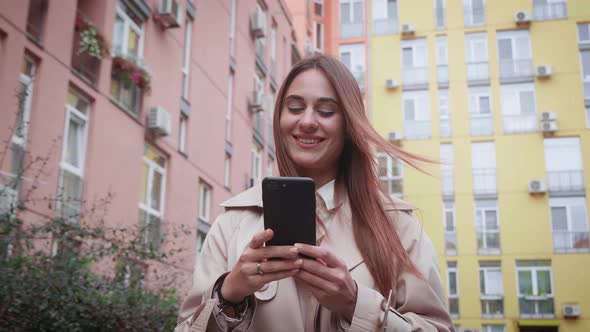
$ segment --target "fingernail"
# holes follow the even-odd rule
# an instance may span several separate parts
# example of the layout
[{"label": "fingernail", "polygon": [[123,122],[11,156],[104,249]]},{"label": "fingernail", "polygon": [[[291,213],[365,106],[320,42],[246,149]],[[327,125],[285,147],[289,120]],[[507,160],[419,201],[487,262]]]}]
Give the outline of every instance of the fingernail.
[{"label": "fingernail", "polygon": [[288,250],[292,253],[293,253],[297,254],[298,252],[298,248],[291,248]]},{"label": "fingernail", "polygon": [[302,245],[298,243],[297,243],[293,245],[296,247],[299,248],[303,247],[302,246]]},{"label": "fingernail", "polygon": [[295,263],[295,265],[300,266],[304,265],[303,264],[303,260],[302,259],[298,259]]}]

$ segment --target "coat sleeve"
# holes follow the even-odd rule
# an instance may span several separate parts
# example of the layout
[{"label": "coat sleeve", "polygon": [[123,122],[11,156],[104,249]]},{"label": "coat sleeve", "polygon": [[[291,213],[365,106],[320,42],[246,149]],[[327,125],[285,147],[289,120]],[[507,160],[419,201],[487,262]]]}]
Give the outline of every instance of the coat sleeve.
[{"label": "coat sleeve", "polygon": [[350,326],[349,331],[381,331],[384,320],[387,316],[387,331],[403,332],[418,331],[455,331],[447,308],[445,295],[438,267],[437,257],[431,241],[423,231],[422,227],[408,212],[398,212],[396,218],[396,227],[403,244],[412,261],[420,272],[420,276],[407,272],[402,273],[398,279],[395,302],[390,304],[386,315],[385,308],[386,299],[377,291],[364,285],[358,284],[358,291],[356,307]]},{"label": "coat sleeve", "polygon": [[[214,291],[217,281],[229,271],[228,260],[228,251],[230,244],[239,226],[239,222],[233,219],[239,215],[239,211],[228,211],[219,216],[213,224],[204,242],[196,267],[196,276],[193,287],[181,306],[177,324],[175,331],[222,331],[230,329],[234,331],[246,331],[250,326],[255,308],[255,300],[253,296],[249,301],[248,313],[241,322],[226,321],[216,305],[217,301]],[[207,328],[196,329],[192,326],[200,323]]]}]

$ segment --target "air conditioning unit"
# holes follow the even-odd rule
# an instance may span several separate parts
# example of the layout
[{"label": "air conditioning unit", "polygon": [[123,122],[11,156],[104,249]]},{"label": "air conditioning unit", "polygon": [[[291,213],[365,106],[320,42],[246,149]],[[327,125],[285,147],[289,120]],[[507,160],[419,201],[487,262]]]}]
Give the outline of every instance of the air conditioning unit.
[{"label": "air conditioning unit", "polygon": [[552,73],[552,67],[548,65],[538,65],[540,66],[536,66],[536,71],[535,69],[536,76],[541,78],[550,77]]},{"label": "air conditioning unit", "polygon": [[542,132],[549,133],[551,133],[557,131],[558,128],[556,122],[552,121],[542,121],[541,124],[541,128]]},{"label": "air conditioning unit", "polygon": [[541,121],[545,122],[550,121],[555,121],[557,118],[557,116],[555,112],[542,112],[541,115]]},{"label": "air conditioning unit", "polygon": [[391,142],[397,142],[401,140],[402,138],[402,134],[398,131],[393,131],[388,133],[388,140]]},{"label": "air conditioning unit", "polygon": [[394,89],[399,87],[399,82],[393,79],[386,79],[385,82],[385,87],[388,89]]},{"label": "air conditioning unit", "polygon": [[415,33],[415,29],[413,24],[402,24],[401,29],[401,33],[404,35],[408,35],[413,34]]},{"label": "air conditioning unit", "polygon": [[562,313],[564,317],[571,318],[575,318],[579,317],[581,313],[580,310],[580,306],[576,304],[564,304],[562,308]]},{"label": "air conditioning unit", "polygon": [[250,20],[250,31],[253,37],[256,38],[261,38],[265,36],[266,30],[266,19],[265,15],[263,11],[257,11],[251,15]]},{"label": "air conditioning unit", "polygon": [[14,212],[16,208],[17,200],[17,191],[11,187],[0,185],[0,215]]},{"label": "air conditioning unit", "polygon": [[530,23],[531,20],[530,15],[528,11],[517,11],[515,14],[514,18],[516,23],[519,24],[526,23]]},{"label": "air conditioning unit", "polygon": [[254,90],[252,94],[251,98],[249,102],[249,108],[252,113],[254,113],[259,112],[263,110],[264,96],[263,92],[258,90]]},{"label": "air conditioning unit", "polygon": [[180,27],[182,11],[181,11],[177,1],[175,0],[161,0],[159,9],[158,13],[156,17],[157,21],[161,24],[163,28],[171,28]]},{"label": "air conditioning unit", "polygon": [[171,132],[171,124],[170,113],[161,107],[157,106],[152,108],[148,116],[148,129],[157,135],[162,136],[168,136]]},{"label": "air conditioning unit", "polygon": [[547,192],[547,186],[544,180],[542,179],[533,179],[528,181],[528,191],[530,194],[545,193]]}]

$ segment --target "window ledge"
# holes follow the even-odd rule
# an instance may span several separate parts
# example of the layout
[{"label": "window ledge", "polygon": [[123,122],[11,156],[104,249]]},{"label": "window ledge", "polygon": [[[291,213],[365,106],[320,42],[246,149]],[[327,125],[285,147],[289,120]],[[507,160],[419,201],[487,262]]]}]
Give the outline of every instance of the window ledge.
[{"label": "window ledge", "polygon": [[115,99],[111,97],[109,97],[109,99],[113,105],[114,105],[121,110],[125,114],[141,126],[143,127],[144,125],[139,119],[139,114],[136,114],[132,112],[122,105]]}]

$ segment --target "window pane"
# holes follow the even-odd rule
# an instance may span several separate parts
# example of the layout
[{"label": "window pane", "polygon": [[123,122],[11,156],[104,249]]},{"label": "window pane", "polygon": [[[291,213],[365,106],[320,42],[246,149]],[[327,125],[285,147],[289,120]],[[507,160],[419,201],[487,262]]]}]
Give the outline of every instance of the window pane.
[{"label": "window pane", "polygon": [[488,114],[491,112],[490,107],[490,98],[487,96],[481,96],[480,99],[480,113],[483,114]]},{"label": "window pane", "polygon": [[124,20],[118,15],[117,14],[114,29],[113,47],[116,54],[121,54],[122,52],[122,46],[124,31]]},{"label": "window pane", "polygon": [[586,219],[586,209],[585,205],[575,205],[571,207],[571,216],[572,220],[571,221],[572,231],[587,231],[588,227]]},{"label": "window pane", "polygon": [[567,212],[565,207],[553,207],[551,208],[551,212],[552,224],[553,230],[566,230],[568,229],[567,222]]},{"label": "window pane", "polygon": [[403,48],[402,51],[402,58],[403,66],[404,68],[408,68],[413,67],[413,63],[412,48],[408,48],[410,47],[406,48]]},{"label": "window pane", "polygon": [[134,29],[130,29],[129,28],[128,33],[127,55],[137,59],[139,58],[139,43],[140,35],[133,30]]},{"label": "window pane", "polygon": [[538,295],[543,295],[552,294],[551,283],[550,275],[550,271],[537,271],[537,279]]},{"label": "window pane", "polygon": [[489,211],[485,211],[485,217],[486,225],[485,223],[486,230],[496,230],[498,229],[497,222],[497,216],[496,211],[491,211],[487,210]]},{"label": "window pane", "polygon": [[73,119],[70,118],[69,125],[66,149],[65,154],[65,161],[75,167],[80,167],[80,152],[81,142],[79,141],[81,137],[81,131],[82,129],[79,123]]},{"label": "window pane", "polygon": [[340,12],[341,23],[350,23],[350,4],[348,3],[341,3],[341,14]]},{"label": "window pane", "polygon": [[480,290],[481,294],[486,294],[486,287],[485,272],[484,270],[480,270],[479,272],[480,282]]},{"label": "window pane", "polygon": [[512,59],[512,44],[511,39],[501,39],[498,41],[499,49],[499,56],[501,60],[504,59]]},{"label": "window pane", "polygon": [[491,271],[487,271],[488,282],[486,290],[488,294],[503,294],[503,290],[502,275],[501,271],[495,270],[496,271]]},{"label": "window pane", "polygon": [[363,20],[363,16],[362,18],[363,12],[363,3],[361,2],[355,2],[353,6],[354,8],[354,22],[357,23],[361,23]]},{"label": "window pane", "polygon": [[449,279],[449,294],[453,295],[457,294],[457,293],[456,272],[450,272],[448,273]]},{"label": "window pane", "polygon": [[587,79],[590,79],[590,50],[580,51],[581,55],[582,71],[582,76]]},{"label": "window pane", "polygon": [[446,211],[445,214],[445,225],[446,225],[445,229],[448,231],[455,231],[455,229],[453,221],[453,212],[451,211]]},{"label": "window pane", "polygon": [[387,169],[387,159],[389,159],[385,156],[380,156],[377,158],[378,166],[378,174],[381,178],[382,177],[388,176]]},{"label": "window pane", "polygon": [[404,100],[404,108],[405,120],[415,120],[416,118],[415,110],[414,106],[414,100],[409,99],[405,99],[407,100]]},{"label": "window pane", "polygon": [[160,211],[161,209],[161,203],[162,181],[162,174],[154,170],[153,175],[153,179],[151,195],[151,204],[150,204],[153,209]]},{"label": "window pane", "polygon": [[524,114],[532,114],[535,112],[534,105],[534,95],[533,91],[524,91],[520,92],[520,103],[521,113]]},{"label": "window pane", "polygon": [[82,183],[81,179],[77,176],[67,171],[63,171],[62,176],[62,189],[61,193],[62,215],[65,218],[77,217],[79,213],[80,209],[82,189]]},{"label": "window pane", "polygon": [[343,52],[345,53],[341,53],[341,61],[350,71],[352,63],[351,60],[351,53],[349,52]]},{"label": "window pane", "polygon": [[518,271],[519,293],[519,294],[526,295],[531,295],[533,294],[532,283],[532,278],[531,271]]},{"label": "window pane", "polygon": [[147,187],[149,172],[149,167],[144,162],[143,166],[143,170],[141,186],[141,202],[147,205]]},{"label": "window pane", "polygon": [[589,41],[590,39],[590,30],[589,28],[590,24],[578,24],[577,28],[578,28],[579,41]]}]

